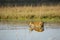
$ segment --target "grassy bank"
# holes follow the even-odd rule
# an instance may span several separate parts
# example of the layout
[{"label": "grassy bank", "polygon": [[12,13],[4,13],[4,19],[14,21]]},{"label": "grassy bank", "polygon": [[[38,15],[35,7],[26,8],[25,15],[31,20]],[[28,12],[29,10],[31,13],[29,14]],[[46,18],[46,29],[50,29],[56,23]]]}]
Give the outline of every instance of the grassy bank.
[{"label": "grassy bank", "polygon": [[31,20],[36,21],[41,21],[41,20],[45,22],[60,22],[60,5],[56,6],[38,6],[34,7],[30,6],[25,6],[21,7],[23,6],[17,7],[18,6],[14,7],[0,7],[0,20],[6,20],[13,21],[11,20],[15,21],[13,20],[26,21],[33,21]]}]

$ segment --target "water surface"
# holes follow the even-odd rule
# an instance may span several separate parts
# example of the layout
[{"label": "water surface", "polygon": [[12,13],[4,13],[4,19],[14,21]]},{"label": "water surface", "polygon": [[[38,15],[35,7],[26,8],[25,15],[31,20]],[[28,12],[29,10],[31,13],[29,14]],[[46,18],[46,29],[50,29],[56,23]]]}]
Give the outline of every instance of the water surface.
[{"label": "water surface", "polygon": [[0,40],[60,40],[60,24],[58,23],[45,23],[44,26],[44,31],[43,32],[39,32],[33,31],[32,32],[28,30],[29,26],[26,24],[16,24],[12,23],[14,24],[10,23],[0,23]]}]

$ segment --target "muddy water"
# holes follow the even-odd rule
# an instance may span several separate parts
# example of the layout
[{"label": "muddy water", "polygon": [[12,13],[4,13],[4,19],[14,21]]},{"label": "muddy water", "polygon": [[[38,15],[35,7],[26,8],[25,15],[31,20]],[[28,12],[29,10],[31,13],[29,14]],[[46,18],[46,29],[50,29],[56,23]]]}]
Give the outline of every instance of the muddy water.
[{"label": "muddy water", "polygon": [[20,23],[22,24],[18,24],[12,23],[14,24],[10,23],[0,23],[0,40],[60,40],[60,23],[45,23],[44,26],[44,31],[43,32],[39,32],[33,31],[31,32],[27,29],[30,27],[26,24],[24,24]]}]

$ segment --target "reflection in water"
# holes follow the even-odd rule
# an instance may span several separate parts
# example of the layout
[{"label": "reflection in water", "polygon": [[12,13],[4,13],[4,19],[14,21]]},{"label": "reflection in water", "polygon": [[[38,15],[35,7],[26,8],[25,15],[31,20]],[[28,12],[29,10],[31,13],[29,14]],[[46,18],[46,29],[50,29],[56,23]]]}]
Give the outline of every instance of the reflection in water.
[{"label": "reflection in water", "polygon": [[20,25],[8,24],[0,24],[0,40],[60,40],[60,28],[59,27],[60,25],[58,24],[53,25],[55,24],[45,24],[44,27],[44,31],[42,32],[38,32],[33,30],[31,33],[28,29],[29,28],[28,25]]}]

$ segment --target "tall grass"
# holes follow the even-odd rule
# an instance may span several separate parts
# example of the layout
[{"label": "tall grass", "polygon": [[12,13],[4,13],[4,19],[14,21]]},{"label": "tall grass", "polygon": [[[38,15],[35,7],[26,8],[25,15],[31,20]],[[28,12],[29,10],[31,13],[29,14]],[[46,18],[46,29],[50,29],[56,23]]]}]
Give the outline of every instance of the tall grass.
[{"label": "tall grass", "polygon": [[50,21],[54,22],[52,21],[56,22],[56,21],[60,22],[59,19],[60,21],[60,5],[56,6],[38,6],[34,7],[30,6],[21,6],[9,7],[0,7],[0,19],[2,19],[9,20],[7,19],[12,20],[33,20],[40,21],[41,20],[46,22]]}]

